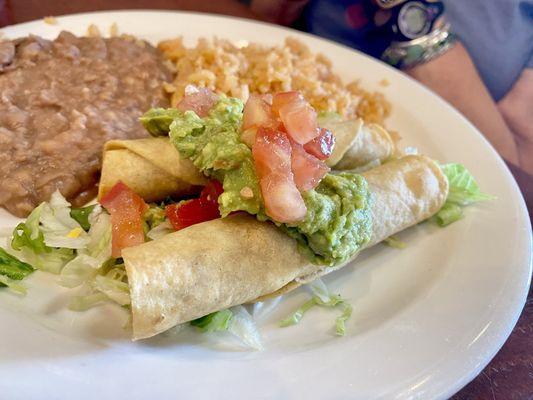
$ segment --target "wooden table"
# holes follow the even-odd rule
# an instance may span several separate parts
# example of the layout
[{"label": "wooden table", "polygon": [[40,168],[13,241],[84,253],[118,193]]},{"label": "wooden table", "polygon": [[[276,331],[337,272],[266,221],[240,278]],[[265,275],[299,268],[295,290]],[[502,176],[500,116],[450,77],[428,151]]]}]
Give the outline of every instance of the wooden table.
[{"label": "wooden table", "polygon": [[[490,399],[513,400],[533,400],[533,296],[531,290],[526,305],[519,320],[510,337],[501,350],[480,375],[458,393],[451,398],[454,400],[481,400]],[[134,9],[141,9],[145,8],[156,9],[190,10],[224,14],[256,19],[260,19],[250,12],[245,5],[233,0],[202,1],[198,0],[12,0],[8,5],[6,0],[0,0],[0,26],[37,19],[47,16],[101,10]],[[531,193],[531,181],[528,186]]]}]

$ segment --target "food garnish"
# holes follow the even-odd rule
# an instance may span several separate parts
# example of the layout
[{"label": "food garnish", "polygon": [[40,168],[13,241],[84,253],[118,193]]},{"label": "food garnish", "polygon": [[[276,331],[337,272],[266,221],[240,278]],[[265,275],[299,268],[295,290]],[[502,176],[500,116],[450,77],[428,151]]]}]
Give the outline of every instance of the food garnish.
[{"label": "food garnish", "polygon": [[167,205],[165,209],[165,214],[174,229],[179,230],[195,224],[208,221],[213,219],[220,218],[220,214],[218,206],[218,199],[223,190],[222,186],[217,180],[211,180],[204,188],[201,193],[199,198],[188,200],[178,203]]},{"label": "food garnish", "polygon": [[112,240],[112,255],[116,258],[120,257],[122,249],[144,243],[144,233],[142,223],[142,219],[143,215],[149,208],[142,198],[121,182],[118,182],[107,194],[104,198],[101,199],[100,204],[108,211],[111,216],[111,222],[113,231]]},{"label": "food garnish", "polygon": [[[330,174],[324,158],[332,152],[335,142],[330,132],[317,126],[316,114],[297,91],[266,96],[251,96],[245,105],[239,99],[220,96],[206,116],[201,118],[191,110],[182,111],[157,109],[148,111],[140,120],[154,136],[168,135],[182,157],[190,159],[206,176],[222,183],[223,189],[218,201],[220,214],[223,218],[236,211],[244,211],[257,217],[260,221],[270,220],[299,241],[299,245],[312,261],[319,264],[334,265],[340,263],[357,252],[369,239],[371,230],[370,199],[366,183],[360,175]],[[293,125],[292,135],[286,128],[279,113],[286,113],[292,121],[303,121],[303,129],[314,128],[313,138],[303,146],[293,138],[301,136]],[[310,153],[321,153],[321,159]],[[313,150],[307,152],[305,145]],[[182,101],[187,103],[187,95]],[[243,188],[247,196],[242,195]]]}]

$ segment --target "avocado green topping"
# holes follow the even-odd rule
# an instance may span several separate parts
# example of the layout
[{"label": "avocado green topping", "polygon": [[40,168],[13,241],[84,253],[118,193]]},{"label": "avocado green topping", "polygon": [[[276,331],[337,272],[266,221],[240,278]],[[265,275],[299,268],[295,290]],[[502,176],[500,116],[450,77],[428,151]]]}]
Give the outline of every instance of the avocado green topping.
[{"label": "avocado green topping", "polygon": [[[170,139],[182,156],[191,159],[194,165],[207,176],[216,179],[223,183],[224,192],[219,198],[219,206],[222,218],[236,211],[245,211],[256,216],[260,221],[271,220],[265,213],[263,202],[251,150],[240,138],[243,104],[241,100],[222,96],[207,117],[201,118],[192,111],[181,112],[175,109],[153,109],[146,113],[140,120],[152,135],[169,135]],[[297,240],[303,252],[315,263],[333,266],[347,261],[370,240],[372,229],[372,222],[370,210],[370,196],[367,183],[361,175],[349,173],[326,174],[316,189],[301,193],[308,211],[305,219],[295,224],[283,224],[272,221],[290,236]]]}]

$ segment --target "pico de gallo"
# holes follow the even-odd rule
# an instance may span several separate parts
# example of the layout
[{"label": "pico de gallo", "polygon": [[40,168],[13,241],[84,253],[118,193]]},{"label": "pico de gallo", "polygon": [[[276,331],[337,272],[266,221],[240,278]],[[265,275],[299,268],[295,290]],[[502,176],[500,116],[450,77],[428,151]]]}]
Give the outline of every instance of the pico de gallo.
[{"label": "pico de gallo", "polygon": [[193,224],[243,211],[256,216],[261,221],[270,220],[299,242],[303,251],[307,253],[312,261],[322,264],[333,265],[344,261],[369,240],[371,232],[370,200],[365,179],[358,175],[347,173],[331,173],[325,162],[332,153],[335,145],[335,137],[330,131],[319,126],[317,113],[299,92],[293,91],[274,94],[251,95],[246,103],[234,98],[218,96],[207,89],[196,89],[187,94],[175,109],[152,109],[140,119],[151,135],[168,135],[181,156],[187,158],[211,180],[211,189],[217,193],[207,202],[204,192],[196,199],[167,206],[166,215],[176,230]]}]

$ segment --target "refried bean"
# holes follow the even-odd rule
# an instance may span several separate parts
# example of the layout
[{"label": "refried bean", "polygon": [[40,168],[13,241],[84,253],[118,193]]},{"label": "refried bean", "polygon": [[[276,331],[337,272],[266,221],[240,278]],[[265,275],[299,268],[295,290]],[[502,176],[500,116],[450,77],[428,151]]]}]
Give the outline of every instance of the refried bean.
[{"label": "refried bean", "polygon": [[24,218],[40,202],[48,200],[51,194],[57,189],[75,205],[81,205],[92,197],[97,182],[103,144],[110,139],[132,139],[148,136],[137,119],[149,108],[169,106],[162,87],[163,83],[172,79],[171,72],[166,68],[160,52],[147,43],[132,38],[120,37],[109,38],[77,37],[68,32],[62,32],[54,42],[35,36],[0,43],[0,204],[13,214]]}]

